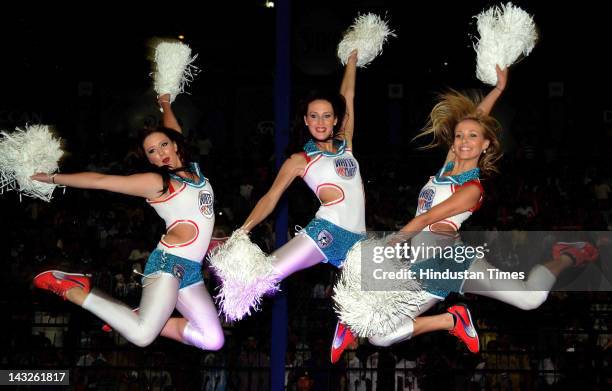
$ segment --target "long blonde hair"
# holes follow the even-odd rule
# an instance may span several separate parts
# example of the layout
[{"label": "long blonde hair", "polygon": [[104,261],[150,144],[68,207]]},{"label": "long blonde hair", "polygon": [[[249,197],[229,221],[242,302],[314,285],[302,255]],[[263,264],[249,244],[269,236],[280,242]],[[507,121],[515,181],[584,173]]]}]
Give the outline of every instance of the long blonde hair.
[{"label": "long blonde hair", "polygon": [[487,177],[499,172],[495,164],[502,156],[501,146],[498,137],[502,127],[497,120],[491,116],[484,114],[478,110],[478,105],[482,98],[481,94],[471,97],[453,90],[439,95],[439,101],[432,110],[425,126],[413,140],[430,134],[434,136],[430,143],[420,148],[427,149],[439,146],[445,146],[450,149],[454,143],[455,129],[458,124],[465,120],[473,120],[482,126],[484,138],[490,142],[486,150],[479,158],[478,163],[482,176]]}]

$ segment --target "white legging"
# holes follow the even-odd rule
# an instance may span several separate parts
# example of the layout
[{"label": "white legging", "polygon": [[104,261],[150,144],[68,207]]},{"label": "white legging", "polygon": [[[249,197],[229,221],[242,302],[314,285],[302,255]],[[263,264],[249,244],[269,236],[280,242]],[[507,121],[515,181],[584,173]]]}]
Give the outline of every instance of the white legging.
[{"label": "white legging", "polygon": [[326,260],[325,256],[312,239],[305,234],[298,234],[288,242],[271,254],[276,257],[273,263],[273,267],[275,271],[279,281],[282,280],[295,272],[315,265]]},{"label": "white legging", "polygon": [[128,340],[138,346],[143,347],[152,343],[159,334],[172,314],[175,307],[188,321],[184,329],[182,337],[184,343],[206,350],[218,350],[224,345],[224,334],[217,314],[217,310],[203,282],[194,284],[179,290],[179,280],[169,273],[162,273],[144,278],[143,289],[139,309],[136,313],[123,303],[116,300],[96,289],[92,290],[87,296],[82,306],[103,320]]},{"label": "white legging", "polygon": [[[537,265],[532,268],[526,280],[506,279],[489,279],[489,270],[499,270],[480,258],[474,262],[467,271],[483,273],[485,278],[465,280],[462,290],[464,292],[486,296],[507,303],[524,310],[530,310],[539,307],[546,299],[556,280],[556,276],[547,268],[541,265]],[[386,335],[377,335],[369,338],[370,342],[377,346],[389,346],[410,339],[414,330],[414,321],[407,316],[404,323],[392,332]],[[418,315],[422,314],[442,299],[431,294],[425,305],[421,306]]]}]

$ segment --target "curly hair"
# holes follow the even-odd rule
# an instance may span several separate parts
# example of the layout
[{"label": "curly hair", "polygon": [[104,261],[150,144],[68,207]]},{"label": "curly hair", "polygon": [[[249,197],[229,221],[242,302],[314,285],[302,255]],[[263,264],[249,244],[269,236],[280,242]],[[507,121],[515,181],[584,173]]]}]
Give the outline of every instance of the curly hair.
[{"label": "curly hair", "polygon": [[499,172],[496,166],[497,161],[502,157],[501,145],[498,136],[501,130],[501,126],[497,120],[491,116],[483,113],[478,109],[478,105],[482,98],[481,94],[471,97],[453,90],[439,95],[439,102],[435,105],[430,114],[426,125],[413,140],[428,135],[432,134],[433,138],[430,143],[420,148],[427,149],[439,146],[445,146],[449,149],[453,146],[456,126],[461,122],[467,120],[472,120],[480,124],[483,130],[483,137],[490,142],[485,153],[481,154],[478,161],[478,165],[484,177],[491,176]]}]

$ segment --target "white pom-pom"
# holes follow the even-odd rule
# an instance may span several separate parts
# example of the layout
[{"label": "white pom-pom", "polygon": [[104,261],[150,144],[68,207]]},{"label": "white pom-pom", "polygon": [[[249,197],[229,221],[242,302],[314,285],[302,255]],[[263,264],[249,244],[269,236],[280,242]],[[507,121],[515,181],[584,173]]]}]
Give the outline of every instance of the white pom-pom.
[{"label": "white pom-pom", "polygon": [[222,284],[216,298],[221,310],[228,321],[234,321],[242,319],[246,315],[250,315],[252,310],[258,311],[263,295],[278,291],[278,283],[272,265],[272,257],[264,253],[256,244],[252,243],[245,231],[237,229],[227,241],[213,250],[209,258],[212,268]]},{"label": "white pom-pom", "polygon": [[[384,241],[369,239],[358,243],[350,250],[344,263],[341,276],[334,289],[335,308],[340,320],[348,326],[354,334],[360,337],[370,337],[376,335],[385,335],[395,330],[408,318],[414,319],[420,312],[421,305],[425,304],[427,297],[417,280],[389,280],[390,285],[385,284],[385,291],[375,290],[381,288],[372,286],[375,282],[372,278],[362,279],[362,262],[367,261],[362,258],[362,254],[373,254],[373,247],[386,246]],[[392,262],[395,270],[405,269],[406,265],[400,260],[388,260],[384,262]]]},{"label": "white pom-pom", "polygon": [[386,21],[377,15],[368,12],[368,14],[360,15],[356,18],[352,26],[347,30],[338,46],[338,57],[344,66],[345,65],[351,52],[356,49],[358,52],[357,67],[364,67],[372,61],[382,52],[383,46],[389,36],[396,36],[388,26]]},{"label": "white pom-pom", "polygon": [[7,190],[15,190],[26,196],[38,198],[48,202],[52,198],[52,194],[57,185],[35,181],[29,178],[34,174],[39,172],[50,173],[58,171],[58,162],[63,154],[59,138],[54,137],[47,125],[32,125],[22,129],[17,128],[14,133],[0,132],[0,192]]},{"label": "white pom-pom", "polygon": [[171,42],[164,41],[157,44],[154,55],[154,68],[153,72],[154,88],[158,96],[166,94],[170,94],[170,100],[173,102],[177,95],[184,92],[185,86],[192,82],[199,69],[193,63],[198,54],[191,56],[191,47],[179,41]]},{"label": "white pom-pom", "polygon": [[476,15],[478,32],[480,37],[474,47],[477,54],[477,68],[476,75],[478,79],[489,85],[496,85],[497,77],[495,65],[499,65],[502,70],[511,65],[521,56],[527,56],[533,49],[538,37],[535,24],[531,15],[511,3],[499,7],[495,6]]}]

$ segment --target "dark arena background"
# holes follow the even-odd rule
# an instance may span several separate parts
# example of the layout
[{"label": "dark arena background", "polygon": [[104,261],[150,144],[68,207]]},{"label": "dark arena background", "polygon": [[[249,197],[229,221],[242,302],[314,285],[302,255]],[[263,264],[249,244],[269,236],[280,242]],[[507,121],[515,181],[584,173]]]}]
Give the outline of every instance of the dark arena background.
[{"label": "dark arena background", "polygon": [[[275,178],[275,84],[278,42],[289,43],[289,110],[292,119],[299,99],[315,88],[338,89],[343,69],[336,56],[336,45],[358,12],[385,14],[397,37],[389,39],[381,56],[357,73],[354,153],[360,163],[367,201],[366,218],[368,230],[398,230],[414,216],[419,190],[444,159],[445,150],[419,150],[412,139],[424,125],[437,93],[449,89],[490,91],[475,76],[474,15],[497,3],[489,1],[407,2],[376,0],[342,1],[277,1],[273,8],[261,0],[246,0],[229,4],[165,2],[130,11],[104,3],[64,10],[35,8],[4,12],[0,25],[3,47],[0,63],[0,129],[8,131],[36,122],[53,125],[67,152],[59,165],[62,172],[95,171],[118,174],[133,173],[136,130],[159,123],[160,114],[152,87],[148,40],[154,37],[179,38],[199,54],[196,63],[202,71],[173,105],[192,150],[215,189],[216,237],[228,236],[239,227]],[[528,312],[481,296],[453,296],[430,311],[438,313],[456,301],[469,304],[480,334],[480,353],[472,354],[454,337],[439,331],[387,348],[377,348],[364,340],[333,366],[328,357],[336,319],[330,294],[339,271],[325,263],[294,274],[282,283],[281,303],[266,297],[260,311],[235,324],[224,323],[225,346],[213,353],[160,338],[144,349],[131,344],[116,333],[101,331],[102,322],[90,313],[33,286],[32,277],[46,269],[91,273],[94,285],[135,308],[142,288],[133,268],[141,268],[165,228],[162,220],[140,199],[107,192],[57,188],[50,203],[9,192],[0,195],[1,324],[0,368],[4,370],[69,370],[71,389],[82,390],[599,390],[612,389],[612,305],[609,291],[552,292],[540,308]],[[531,54],[510,68],[508,87],[492,112],[502,125],[503,158],[498,176],[484,182],[485,205],[468,220],[461,230],[540,231],[606,231],[611,229],[612,83],[609,49],[612,36],[606,2],[516,1],[517,5],[533,15],[541,38]],[[289,236],[311,219],[320,202],[299,179],[287,190]],[[252,238],[266,253],[275,250],[274,214],[252,232]],[[272,355],[280,339],[286,367],[275,370]],[[288,4],[285,31],[277,33],[277,13]],[[204,266],[204,277],[210,293],[217,291],[216,277]],[[276,305],[285,306],[286,320],[279,329]],[[529,252],[534,243],[521,242],[515,252]],[[52,387],[21,385],[22,389]]]}]

